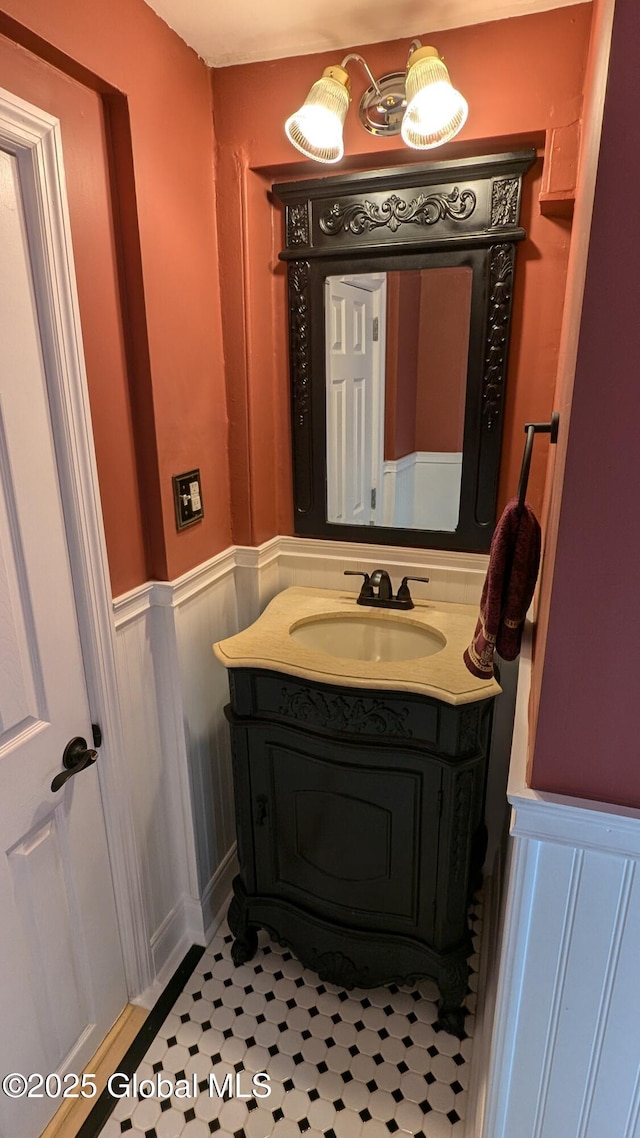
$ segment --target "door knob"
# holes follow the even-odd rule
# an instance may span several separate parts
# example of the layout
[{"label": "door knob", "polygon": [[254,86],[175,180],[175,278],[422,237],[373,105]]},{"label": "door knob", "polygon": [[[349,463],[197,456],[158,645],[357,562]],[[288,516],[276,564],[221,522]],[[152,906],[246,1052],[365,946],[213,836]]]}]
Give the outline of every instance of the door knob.
[{"label": "door knob", "polygon": [[52,781],[51,790],[56,792],[74,775],[94,764],[98,756],[97,750],[88,749],[86,739],[79,737],[74,737],[67,745],[64,751],[62,760],[65,770],[57,774]]}]

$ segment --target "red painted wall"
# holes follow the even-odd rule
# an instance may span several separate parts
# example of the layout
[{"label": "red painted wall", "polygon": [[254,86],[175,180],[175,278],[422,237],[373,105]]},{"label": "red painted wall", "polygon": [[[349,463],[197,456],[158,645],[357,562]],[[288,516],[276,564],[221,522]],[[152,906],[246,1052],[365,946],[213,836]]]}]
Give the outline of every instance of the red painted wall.
[{"label": "red painted wall", "polygon": [[462,452],[463,438],[472,273],[470,269],[441,268],[427,271],[392,272],[387,274],[387,304],[385,380],[385,460],[394,460],[415,452]]},{"label": "red painted wall", "polygon": [[136,446],[128,388],[125,335],[121,314],[108,181],[108,162],[101,96],[0,35],[0,72],[3,86],[33,104],[43,108],[61,120],[66,175],[87,372],[90,379],[92,414],[112,577],[117,581],[125,565],[124,586],[146,579],[146,563],[143,530],[137,486]]},{"label": "red painted wall", "polygon": [[[230,450],[235,541],[262,541],[276,533],[292,532],[285,270],[276,257],[283,244],[282,213],[267,195],[273,181],[320,174],[322,169],[298,155],[284,137],[283,121],[301,102],[323,67],[343,57],[342,51],[212,71],[217,152],[219,237],[222,271],[222,300],[230,423]],[[437,158],[534,144],[543,147],[547,131],[572,124],[579,118],[590,23],[590,5],[578,5],[549,12],[442,32],[432,38],[447,60],[454,82],[464,91],[471,107],[467,124],[458,139],[437,151]],[[518,277],[514,300],[514,330],[505,409],[505,439],[499,491],[502,504],[515,492],[522,457],[524,421],[548,417],[552,410],[571,223],[540,215],[537,197],[543,172],[541,160],[527,177],[521,218],[529,237],[518,251]],[[352,107],[345,129],[346,158],[341,169],[409,163],[413,156],[395,139],[378,139],[362,130]],[[375,75],[397,70],[405,65],[408,43],[401,41],[362,48]],[[530,477],[530,501],[540,509],[548,450],[545,441],[536,449]],[[356,66],[351,67],[353,103],[356,107],[367,81]]]},{"label": "red painted wall", "polygon": [[[110,0],[109,4],[79,0],[0,0],[0,34],[22,46],[5,45],[3,60],[11,59],[10,71],[1,73],[3,84],[61,115],[69,185],[70,210],[110,567],[115,595],[151,577],[174,578],[229,545],[231,538],[226,411],[215,218],[214,147],[210,81],[206,67],[141,0]],[[205,519],[179,535],[174,524],[171,474],[201,468]],[[35,65],[34,54],[48,60],[47,68]]]},{"label": "red painted wall", "polygon": [[[313,56],[222,70],[211,74],[141,0],[113,0],[108,6],[76,0],[0,0],[0,33],[20,44],[14,81],[20,86],[30,67],[25,48],[102,99],[100,127],[94,102],[94,142],[108,166],[113,213],[110,256],[91,239],[99,193],[82,193],[82,135],[69,162],[71,210],[107,538],[114,593],[120,593],[148,577],[173,578],[235,541],[256,543],[292,528],[285,272],[276,255],[282,243],[282,216],[268,198],[273,179],[318,174],[285,141],[281,124],[331,57]],[[472,108],[461,138],[439,152],[438,157],[544,142],[545,132],[574,122],[579,112],[590,15],[588,5],[440,33],[436,41]],[[514,347],[510,361],[500,495],[503,502],[517,483],[525,418],[542,418],[551,411],[569,237],[568,223],[541,217],[536,206],[540,168],[527,181],[522,212],[530,237],[519,251],[519,270],[514,307]],[[171,474],[196,466],[202,471],[205,520],[179,535],[174,529]],[[412,158],[395,140],[379,140],[361,130],[352,111],[346,129],[347,167],[395,164]],[[407,42],[367,46],[366,55],[377,74],[402,67],[406,58]],[[110,301],[117,334],[106,349],[95,283],[117,278]],[[540,501],[544,477],[544,444],[536,451],[530,483],[533,504]],[[353,93],[356,104],[366,81],[355,68]],[[103,366],[107,349],[113,365]]]},{"label": "red painted wall", "polygon": [[422,273],[420,332],[419,370],[415,417],[416,451],[461,453],[463,444],[472,270],[463,268],[443,268]]},{"label": "red painted wall", "polygon": [[552,580],[546,618],[547,631],[531,782],[535,788],[640,808],[640,769],[635,706],[640,619],[637,608],[638,570],[640,563],[640,510],[636,499],[640,475],[640,384],[638,380],[640,329],[637,308],[637,268],[640,255],[640,218],[637,211],[622,208],[624,187],[635,185],[640,174],[640,156],[635,137],[636,110],[640,102],[640,77],[635,61],[635,46],[640,40],[640,9],[633,3],[617,3],[616,8],[585,289]]},{"label": "red painted wall", "polygon": [[387,329],[385,375],[385,436],[384,459],[395,460],[416,451],[416,410],[418,375],[418,338],[415,330],[419,326],[421,293],[420,272],[392,272],[387,274]]}]

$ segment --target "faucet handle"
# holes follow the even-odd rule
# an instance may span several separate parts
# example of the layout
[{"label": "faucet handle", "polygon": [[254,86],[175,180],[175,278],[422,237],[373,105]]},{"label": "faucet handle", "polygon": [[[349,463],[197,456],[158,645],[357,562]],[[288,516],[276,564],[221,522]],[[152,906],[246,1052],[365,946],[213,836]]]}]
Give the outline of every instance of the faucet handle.
[{"label": "faucet handle", "polygon": [[363,581],[358,599],[373,597],[373,589],[370,583],[370,575],[366,572],[361,571],[345,570],[343,575],[354,575],[363,577]]},{"label": "faucet handle", "polygon": [[398,590],[397,597],[399,601],[409,602],[412,608],[413,607],[413,603],[408,585],[409,581],[428,583],[430,579],[423,577],[417,577],[407,576],[402,579],[400,587]]}]

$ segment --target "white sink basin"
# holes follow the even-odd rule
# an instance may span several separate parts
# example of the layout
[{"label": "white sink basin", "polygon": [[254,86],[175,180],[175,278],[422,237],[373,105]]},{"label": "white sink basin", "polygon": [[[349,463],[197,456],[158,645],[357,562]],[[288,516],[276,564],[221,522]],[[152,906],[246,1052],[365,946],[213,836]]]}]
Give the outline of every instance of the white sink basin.
[{"label": "white sink basin", "polygon": [[305,648],[344,659],[352,659],[373,662],[391,662],[426,657],[441,651],[446,644],[446,638],[439,632],[431,627],[393,618],[361,614],[349,615],[331,615],[314,617],[299,622],[290,629],[289,635]]}]

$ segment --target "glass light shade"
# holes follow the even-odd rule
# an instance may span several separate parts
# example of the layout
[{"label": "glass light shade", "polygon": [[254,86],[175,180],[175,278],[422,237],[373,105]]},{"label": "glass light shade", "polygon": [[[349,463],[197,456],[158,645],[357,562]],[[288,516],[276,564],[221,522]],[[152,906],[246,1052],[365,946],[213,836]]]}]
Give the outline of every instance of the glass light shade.
[{"label": "glass light shade", "polygon": [[407,106],[402,124],[401,133],[404,142],[410,147],[417,149],[428,149],[442,144],[455,136],[465,123],[468,112],[468,104],[462,95],[452,86],[447,69],[434,47],[419,48],[411,57],[408,66],[406,82]]},{"label": "glass light shade", "polygon": [[314,83],[301,108],[288,118],[285,124],[285,132],[291,143],[305,156],[322,163],[335,163],[343,157],[344,149],[342,132],[350,100],[350,81],[347,72],[342,67],[334,66],[325,69],[321,78]]}]

